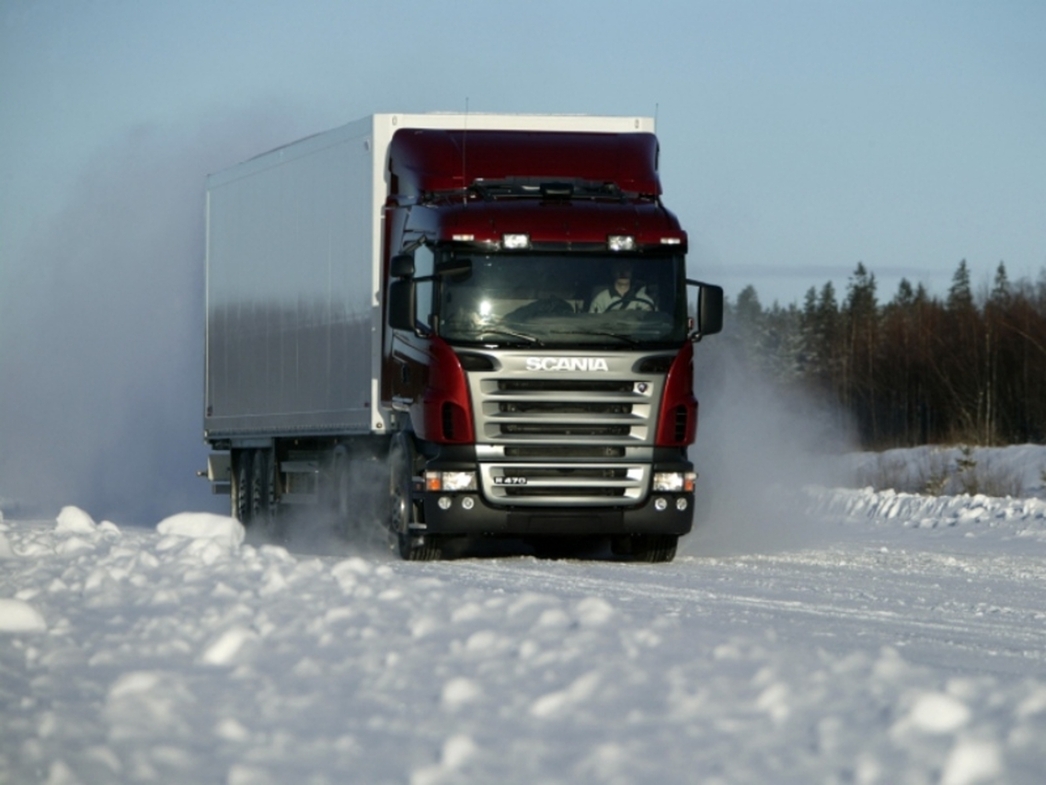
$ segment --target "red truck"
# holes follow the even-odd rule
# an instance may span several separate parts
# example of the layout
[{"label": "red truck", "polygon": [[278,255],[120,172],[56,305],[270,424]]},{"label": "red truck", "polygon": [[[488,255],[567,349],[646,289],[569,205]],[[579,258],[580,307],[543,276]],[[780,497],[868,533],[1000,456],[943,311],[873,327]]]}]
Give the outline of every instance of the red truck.
[{"label": "red truck", "polygon": [[288,145],[208,177],[205,438],[213,449],[207,471],[216,492],[230,493],[232,515],[280,535],[288,505],[317,504],[344,520],[354,516],[353,476],[365,463],[382,462],[382,521],[405,560],[440,559],[447,541],[460,537],[507,537],[540,543],[554,539],[603,538],[615,554],[647,562],[673,559],[678,537],[692,530],[695,473],[686,451],[695,438],[698,406],[692,391],[694,344],[722,328],[723,290],[686,278],[687,235],[661,200],[657,141],[650,118],[463,114],[381,114]]}]

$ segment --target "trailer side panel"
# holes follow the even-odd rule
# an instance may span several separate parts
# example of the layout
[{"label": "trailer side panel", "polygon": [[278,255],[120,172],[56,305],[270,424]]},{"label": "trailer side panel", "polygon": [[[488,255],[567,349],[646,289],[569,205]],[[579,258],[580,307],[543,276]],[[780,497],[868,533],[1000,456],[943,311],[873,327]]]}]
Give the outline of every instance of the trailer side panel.
[{"label": "trailer side panel", "polygon": [[379,287],[373,279],[379,237],[373,220],[376,183],[370,121],[362,121],[272,152],[208,179],[206,427],[209,439],[274,434],[369,433],[374,413],[371,373],[380,325],[374,302]]}]

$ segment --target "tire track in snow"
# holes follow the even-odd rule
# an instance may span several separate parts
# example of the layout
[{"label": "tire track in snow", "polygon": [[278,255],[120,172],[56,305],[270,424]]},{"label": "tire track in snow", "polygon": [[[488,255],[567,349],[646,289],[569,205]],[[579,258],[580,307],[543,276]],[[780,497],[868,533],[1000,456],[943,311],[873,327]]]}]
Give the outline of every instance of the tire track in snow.
[{"label": "tire track in snow", "polygon": [[[463,561],[452,565],[461,580],[501,589],[598,596],[633,609],[649,608],[652,613],[706,618],[717,626],[765,624],[788,630],[794,628],[823,646],[834,640],[833,648],[866,648],[870,642],[907,647],[911,652],[927,646],[939,661],[942,648],[953,651],[964,663],[973,655],[983,662],[985,670],[1027,675],[1031,672],[1046,675],[1046,594],[1041,585],[1012,588],[1006,595],[1011,604],[1005,607],[991,606],[988,612],[969,605],[949,605],[948,588],[941,575],[912,575],[892,569],[884,582],[882,564],[870,569],[847,564],[845,568],[832,568],[825,556],[804,566],[815,568],[816,575],[805,570],[797,574],[791,558],[762,557],[756,570],[746,561],[717,560],[713,566],[691,561],[678,562],[669,568],[585,563],[585,571],[567,572],[574,562],[529,563],[525,560]],[[797,581],[807,580],[802,598],[774,597],[766,593],[795,594]],[[726,586],[680,586],[680,581],[705,580]],[[869,603],[890,604],[898,609],[869,607]],[[1026,598],[1021,607],[1012,607],[1015,597]],[[1007,575],[992,578],[1011,582]]]}]

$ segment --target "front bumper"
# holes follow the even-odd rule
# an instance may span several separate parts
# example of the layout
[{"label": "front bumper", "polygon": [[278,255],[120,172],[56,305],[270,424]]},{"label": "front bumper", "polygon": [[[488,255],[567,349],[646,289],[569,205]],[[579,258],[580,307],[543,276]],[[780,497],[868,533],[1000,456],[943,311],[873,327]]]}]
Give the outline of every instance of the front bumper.
[{"label": "front bumper", "polygon": [[[415,500],[423,508],[423,522],[412,526],[420,534],[508,536],[604,536],[646,534],[663,534],[682,535],[691,531],[693,523],[694,494],[682,492],[648,493],[643,501],[637,504],[610,506],[529,505],[525,506],[491,505],[480,492],[426,492],[421,483],[415,483]],[[690,463],[674,463],[670,465],[654,464],[654,471],[693,471]],[[452,468],[466,468],[460,464]]]}]

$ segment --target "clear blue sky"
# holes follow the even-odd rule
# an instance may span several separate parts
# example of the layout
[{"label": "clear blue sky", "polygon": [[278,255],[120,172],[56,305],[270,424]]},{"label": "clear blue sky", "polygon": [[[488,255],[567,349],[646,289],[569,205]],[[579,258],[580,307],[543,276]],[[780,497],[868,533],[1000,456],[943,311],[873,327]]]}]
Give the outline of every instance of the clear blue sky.
[{"label": "clear blue sky", "polygon": [[1001,259],[1015,276],[1036,274],[1046,262],[1046,3],[1036,0],[1009,2],[780,2],[494,2],[316,2],[109,0],[3,0],[0,25],[0,261],[6,271],[25,263],[25,242],[62,208],[83,172],[135,128],[192,136],[215,114],[280,116],[288,131],[304,135],[375,112],[463,109],[467,97],[472,111],[657,114],[667,201],[691,232],[693,273],[723,282],[731,294],[750,281],[766,302],[799,300],[806,288],[834,277],[840,291],[858,260],[878,275],[881,297],[891,297],[901,274],[943,293],[960,258],[968,259],[976,282],[986,281]]}]

